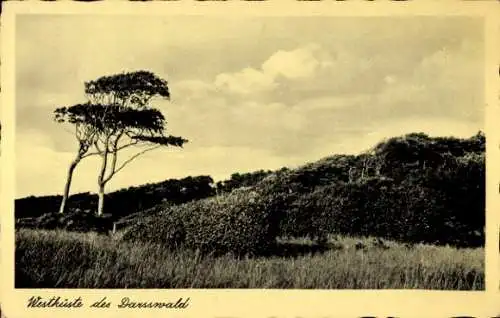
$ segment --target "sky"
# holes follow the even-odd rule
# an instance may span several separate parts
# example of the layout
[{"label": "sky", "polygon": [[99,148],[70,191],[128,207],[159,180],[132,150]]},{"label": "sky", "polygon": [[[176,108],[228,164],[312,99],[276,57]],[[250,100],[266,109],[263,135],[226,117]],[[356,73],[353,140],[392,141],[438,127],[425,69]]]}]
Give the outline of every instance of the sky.
[{"label": "sky", "polygon": [[[160,149],[138,158],[108,183],[108,192],[129,186],[194,175],[210,175],[216,180],[226,179],[231,173],[299,166],[337,153],[354,154],[367,150],[383,139],[412,132],[423,132],[433,136],[469,137],[484,129],[484,38],[481,20],[463,17],[333,17],[259,17],[149,16],[21,15],[16,21],[16,197],[62,193],[69,163],[76,155],[77,143],[70,126],[53,122],[53,109],[84,102],[83,82],[126,71],[148,70],[168,81],[172,100],[154,100],[153,104],[165,114],[168,123],[167,132],[190,140],[183,148]],[[76,168],[71,192],[96,192],[99,158],[89,157]],[[131,153],[121,155],[122,161]]]}]

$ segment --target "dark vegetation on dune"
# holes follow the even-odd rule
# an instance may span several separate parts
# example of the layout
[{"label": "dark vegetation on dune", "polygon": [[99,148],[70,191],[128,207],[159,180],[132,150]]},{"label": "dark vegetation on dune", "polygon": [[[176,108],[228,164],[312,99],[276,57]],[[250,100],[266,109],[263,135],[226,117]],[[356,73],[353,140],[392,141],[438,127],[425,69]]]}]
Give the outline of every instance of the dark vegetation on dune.
[{"label": "dark vegetation on dune", "polygon": [[[215,190],[212,185],[214,180],[209,176],[196,176],[177,180],[173,179],[166,180],[162,182],[127,188],[112,192],[106,195],[106,213],[112,215],[112,219],[117,220],[130,214],[146,210],[165,202],[175,205],[215,195]],[[50,196],[29,196],[15,201],[15,219],[31,217],[38,217],[44,214],[58,211],[62,197],[61,195],[54,195]],[[98,199],[96,194],[86,192],[71,195],[68,202],[68,211],[94,212],[97,208]]]},{"label": "dark vegetation on dune", "polygon": [[447,137],[431,138],[424,134],[413,133],[381,142],[368,152],[358,155],[335,155],[295,169],[284,168],[276,171],[258,171],[253,173],[233,174],[230,180],[214,183],[209,176],[192,177],[124,189],[106,195],[106,217],[94,217],[98,197],[86,192],[69,197],[68,213],[60,216],[57,212],[61,196],[29,197],[16,200],[16,227],[106,232],[110,230],[113,222],[128,224],[121,232],[124,241],[143,241],[160,243],[168,249],[183,247],[212,253],[265,254],[272,250],[277,237],[309,237],[323,243],[331,233],[352,236],[375,236],[402,242],[473,247],[484,246],[485,200],[485,136],[481,133],[466,139]]}]

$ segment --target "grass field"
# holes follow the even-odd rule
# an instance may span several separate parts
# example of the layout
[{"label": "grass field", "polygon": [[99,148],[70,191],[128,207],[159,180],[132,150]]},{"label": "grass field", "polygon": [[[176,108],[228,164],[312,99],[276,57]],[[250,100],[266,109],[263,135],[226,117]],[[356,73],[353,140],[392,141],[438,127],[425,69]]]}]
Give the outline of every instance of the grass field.
[{"label": "grass field", "polygon": [[[477,290],[484,290],[484,249],[459,249],[421,245],[410,247],[388,241],[386,248],[371,247],[369,238],[332,238],[326,250],[317,250],[309,240],[281,241],[281,255],[255,258],[238,258],[228,255],[220,257],[200,256],[195,252],[184,250],[170,253],[158,245],[139,243],[125,243],[107,236],[90,233],[73,233],[61,231],[19,230],[16,234],[16,288],[286,288],[309,289],[404,289]],[[362,242],[366,245],[366,249],[356,249],[355,245]]]}]

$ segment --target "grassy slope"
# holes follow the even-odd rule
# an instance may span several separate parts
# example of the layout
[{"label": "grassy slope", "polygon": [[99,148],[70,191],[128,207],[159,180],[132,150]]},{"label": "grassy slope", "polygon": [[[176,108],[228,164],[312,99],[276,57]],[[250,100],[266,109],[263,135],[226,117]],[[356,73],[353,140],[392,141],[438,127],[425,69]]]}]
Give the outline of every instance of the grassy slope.
[{"label": "grassy slope", "polygon": [[[267,258],[237,259],[231,256],[201,258],[189,251],[168,252],[157,245],[137,243],[125,243],[92,233],[81,234],[59,231],[21,230],[16,233],[16,287],[59,288],[285,288],[366,289],[381,288],[402,289],[411,288],[457,290],[484,290],[484,249],[458,249],[420,245],[410,248],[391,242],[389,250],[370,247],[365,250],[355,250],[354,245],[361,240],[350,238],[340,238],[335,243],[336,247],[319,254],[305,254],[295,257],[276,256]],[[304,241],[299,244],[306,247],[311,243]]]}]

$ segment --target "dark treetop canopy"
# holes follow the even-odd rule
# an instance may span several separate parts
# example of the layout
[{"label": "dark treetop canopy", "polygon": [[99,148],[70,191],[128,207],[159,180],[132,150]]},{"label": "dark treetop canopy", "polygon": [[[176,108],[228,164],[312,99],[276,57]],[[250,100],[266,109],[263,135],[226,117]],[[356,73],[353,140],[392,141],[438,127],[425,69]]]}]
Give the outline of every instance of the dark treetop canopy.
[{"label": "dark treetop canopy", "polygon": [[184,143],[188,142],[187,140],[181,137],[171,136],[172,135],[166,136],[142,136],[138,135],[140,136],[133,136],[132,139],[139,140],[146,142],[149,142],[164,146],[169,146],[182,147]]},{"label": "dark treetop canopy", "polygon": [[61,107],[55,110],[55,120],[60,123],[65,122],[91,128],[96,134],[115,134],[121,131],[125,133],[132,139],[142,142],[146,142],[164,146],[170,146],[181,147],[188,141],[181,137],[163,135],[166,122],[164,116],[159,110],[151,108],[138,109],[116,105],[106,105],[86,103],[65,107]]},{"label": "dark treetop canopy", "polygon": [[107,95],[112,94],[117,98],[123,100],[129,99],[133,103],[140,106],[145,106],[151,97],[156,96],[160,96],[168,99],[170,98],[170,94],[167,81],[158,77],[154,74],[148,71],[137,71],[135,72],[131,72],[101,77],[96,80],[85,82],[85,93],[92,96]]},{"label": "dark treetop canopy", "polygon": [[90,125],[99,131],[103,132],[108,130],[131,129],[141,129],[159,133],[164,130],[165,120],[163,115],[159,110],[150,108],[142,109],[136,109],[128,107],[124,107],[119,105],[107,105],[86,103],[84,104],[78,104],[67,107],[61,107],[55,110],[55,120],[60,123],[65,122],[73,124]]}]

